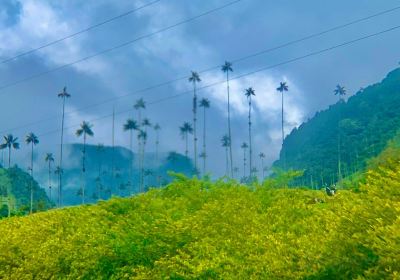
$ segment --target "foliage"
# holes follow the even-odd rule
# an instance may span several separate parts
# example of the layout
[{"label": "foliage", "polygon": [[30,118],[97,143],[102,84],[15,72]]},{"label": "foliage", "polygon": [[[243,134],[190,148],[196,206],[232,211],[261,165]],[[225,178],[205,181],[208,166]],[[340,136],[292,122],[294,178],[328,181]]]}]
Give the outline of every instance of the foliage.
[{"label": "foliage", "polygon": [[400,277],[400,163],[391,162],[390,167],[383,165],[367,173],[365,181],[356,192],[342,189],[335,197],[328,197],[325,192],[300,189],[276,188],[301,172],[283,173],[253,188],[230,182],[192,179],[172,173],[176,180],[165,188],[153,190],[129,199],[115,199],[95,205],[52,210],[26,217],[6,219],[0,222],[0,279],[47,279],[55,277],[61,279],[323,279],[394,279]]},{"label": "foliage", "polygon": [[339,130],[341,134],[341,150],[342,172],[345,177],[366,168],[368,159],[378,155],[386,146],[387,142],[395,136],[400,126],[400,113],[398,109],[400,105],[400,68],[390,72],[383,81],[361,90],[345,102],[342,100],[326,110],[317,113],[314,117],[293,130],[286,138],[281,153],[281,159],[275,163],[276,167],[283,167],[283,155],[286,155],[286,167],[298,170],[305,170],[304,178],[310,186],[312,181],[318,184],[330,184],[337,181],[338,168],[337,157]]},{"label": "foliage", "polygon": [[[30,198],[30,188],[33,187],[33,212],[42,211],[52,207],[52,203],[49,200],[45,192],[31,176],[17,167],[14,167],[9,169],[4,169],[0,168],[0,197],[2,201],[9,198],[12,202],[10,207],[13,215],[20,215],[25,213],[29,210]],[[8,216],[8,210],[1,211],[0,217]],[[2,204],[0,207],[4,207]]]}]

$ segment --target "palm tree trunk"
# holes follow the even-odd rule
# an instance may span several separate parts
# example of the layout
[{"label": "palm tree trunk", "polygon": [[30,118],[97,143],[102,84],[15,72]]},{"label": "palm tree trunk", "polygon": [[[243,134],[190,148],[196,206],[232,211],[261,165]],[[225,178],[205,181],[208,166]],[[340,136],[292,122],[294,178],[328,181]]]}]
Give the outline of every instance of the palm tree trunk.
[{"label": "palm tree trunk", "polygon": [[33,210],[33,141],[31,144],[31,172],[30,189],[30,214],[32,214]]},{"label": "palm tree trunk", "polygon": [[[113,105],[112,123],[112,160],[111,174],[112,178],[112,185],[115,186],[115,108]],[[100,193],[99,195],[99,200],[100,198]]]},{"label": "palm tree trunk", "polygon": [[283,165],[283,169],[286,170],[286,153],[283,147],[284,139],[284,94],[282,91],[281,103],[282,101],[281,110],[281,116],[282,134],[282,147]]},{"label": "palm tree trunk", "polygon": [[194,88],[193,107],[193,126],[194,144],[194,158],[195,172],[197,176],[197,124],[196,126],[197,120],[197,99],[196,86],[196,82],[194,82]]},{"label": "palm tree trunk", "polygon": [[49,160],[48,172],[48,176],[49,190],[49,195],[50,201],[52,200],[51,187],[52,189],[51,184],[51,161]]},{"label": "palm tree trunk", "polygon": [[9,149],[8,162],[8,167],[10,170],[11,164],[11,147],[7,148]]},{"label": "palm tree trunk", "polygon": [[264,159],[261,159],[262,174],[262,179],[263,181],[265,177],[264,164]]},{"label": "palm tree trunk", "polygon": [[147,141],[143,140],[142,150],[141,167],[141,177],[140,182],[141,188],[141,192],[144,192],[144,162],[145,148],[146,142]]},{"label": "palm tree trunk", "polygon": [[82,193],[82,204],[85,204],[85,163],[86,145],[86,134],[84,131],[84,136],[83,151],[82,168],[82,189],[81,187]]},{"label": "palm tree trunk", "polygon": [[229,156],[228,147],[229,146],[225,147],[226,161],[226,176],[229,176]]},{"label": "palm tree trunk", "polygon": [[203,121],[204,119],[203,128],[203,176],[205,176],[206,172],[206,156],[207,158],[206,149],[206,107],[204,107],[204,112],[203,110],[204,116]]},{"label": "palm tree trunk", "polygon": [[251,128],[251,96],[249,98],[249,170],[250,170],[249,175],[251,178],[252,174],[252,145]]},{"label": "palm tree trunk", "polygon": [[230,112],[230,95],[229,76],[229,70],[225,73],[227,73],[227,84],[228,102],[228,128],[229,146],[230,162],[230,166],[231,176],[233,179],[233,165],[232,146],[232,140],[231,131]]},{"label": "palm tree trunk", "polygon": [[132,195],[133,181],[133,131],[134,130],[130,129],[130,150],[131,154],[130,163],[130,180],[128,192],[131,196]]},{"label": "palm tree trunk", "polygon": [[338,181],[337,179],[338,183],[342,178],[341,163],[341,131],[340,127],[341,115],[340,98],[339,100],[339,111],[338,128]]},{"label": "palm tree trunk", "polygon": [[185,152],[185,156],[188,157],[188,135],[189,134],[185,133],[185,141],[186,145]]},{"label": "palm tree trunk", "polygon": [[[62,171],[63,150],[63,142],[64,128],[65,110],[65,97],[63,97],[62,117],[62,119],[61,135],[60,154],[60,162],[59,166]],[[62,172],[60,172],[59,175],[59,181],[58,200],[58,206],[61,207],[62,205]]]},{"label": "palm tree trunk", "polygon": [[246,177],[246,149],[243,149],[244,152],[243,157],[243,166],[244,164],[243,172],[243,176]]}]

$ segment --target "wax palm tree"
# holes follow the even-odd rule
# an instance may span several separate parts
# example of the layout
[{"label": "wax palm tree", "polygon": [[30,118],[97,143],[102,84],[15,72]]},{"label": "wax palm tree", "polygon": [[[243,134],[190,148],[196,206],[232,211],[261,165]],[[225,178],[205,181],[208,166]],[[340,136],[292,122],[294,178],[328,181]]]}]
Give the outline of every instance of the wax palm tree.
[{"label": "wax palm tree", "polygon": [[85,165],[86,153],[86,146],[87,136],[93,136],[94,134],[92,128],[93,126],[87,122],[83,121],[80,127],[76,132],[76,136],[79,137],[83,136],[83,141],[82,160],[82,184],[81,188],[82,200],[82,204],[86,203],[85,202],[85,173],[86,169]]},{"label": "wax palm tree", "polygon": [[230,140],[228,135],[224,135],[221,139],[222,148],[223,147],[225,148],[226,164],[226,175],[227,177],[230,172],[229,169],[229,152]]},{"label": "wax palm tree", "polygon": [[341,119],[341,107],[340,103],[343,102],[344,98],[346,94],[346,90],[344,86],[338,85],[337,85],[333,93],[339,97],[339,105],[338,103],[339,109],[338,128],[338,147],[337,151],[338,157],[338,180],[339,182],[342,178],[342,174],[341,151],[341,129],[340,125]]},{"label": "wax palm tree", "polygon": [[[278,86],[277,91],[281,93],[281,120],[282,138],[282,148],[283,150],[284,134],[284,92],[286,92],[290,89],[289,88],[286,82],[281,82],[279,88]],[[285,171],[286,167],[286,158],[284,150],[283,152],[283,168]]]},{"label": "wax palm tree", "polygon": [[46,153],[45,160],[48,164],[48,177],[49,193],[49,197],[51,201],[52,199],[52,191],[51,180],[52,164],[53,164],[55,160],[53,154],[51,153]]},{"label": "wax palm tree", "polygon": [[155,147],[156,153],[155,158],[156,156],[156,162],[158,165],[159,149],[159,132],[161,129],[161,127],[157,122],[153,127],[154,130],[156,135]]},{"label": "wax palm tree", "polygon": [[133,131],[139,129],[137,122],[132,119],[128,119],[124,125],[123,126],[123,130],[125,131],[129,131],[130,135],[130,149],[131,153],[130,164],[130,176],[129,182],[130,189],[128,190],[132,195],[132,187],[131,189],[133,182]]},{"label": "wax palm tree", "polygon": [[248,118],[249,132],[249,163],[250,177],[252,174],[252,141],[251,124],[252,126],[251,117],[252,100],[252,96],[255,96],[255,92],[254,92],[253,88],[249,87],[251,88],[246,89],[245,94],[248,100],[249,110]]},{"label": "wax palm tree", "polygon": [[28,134],[25,139],[26,144],[31,145],[31,160],[30,171],[31,175],[30,192],[30,212],[32,215],[33,209],[33,171],[34,153],[34,146],[36,146],[39,142],[39,141],[38,137],[32,132]]},{"label": "wax palm tree", "polygon": [[229,151],[230,165],[231,177],[233,177],[233,165],[232,146],[232,138],[231,131],[230,112],[230,93],[229,76],[229,72],[233,72],[232,63],[225,61],[224,65],[222,65],[221,69],[225,74],[226,72],[227,95],[227,102],[228,122],[228,136],[230,140]]},{"label": "wax palm tree", "polygon": [[[234,167],[233,170],[234,174],[238,174],[239,172],[239,168],[238,167]],[[236,175],[235,176],[236,178]]]},{"label": "wax palm tree", "polygon": [[180,128],[180,133],[182,137],[185,141],[185,156],[188,157],[188,136],[189,134],[193,134],[193,128],[191,124],[187,122],[185,122]]},{"label": "wax palm tree", "polygon": [[[59,165],[62,170],[63,150],[63,140],[64,130],[65,110],[65,105],[66,99],[70,98],[71,96],[67,91],[67,87],[64,87],[61,93],[58,94],[58,97],[62,99],[62,116],[61,135],[60,153],[59,164]],[[58,200],[58,204],[60,208],[62,204],[62,173],[60,173],[59,176],[59,183]]]},{"label": "wax palm tree", "polygon": [[[58,185],[60,184],[59,181],[61,177],[61,175],[63,172],[63,170],[59,167],[61,166],[56,166],[54,173],[55,173],[58,179]],[[60,189],[57,190],[60,191]],[[58,196],[59,198],[59,193]]]},{"label": "wax palm tree", "polygon": [[204,98],[200,100],[199,106],[203,108],[203,150],[200,156],[203,160],[203,175],[205,175],[206,171],[206,159],[207,155],[206,150],[206,110],[210,108],[210,101],[206,98]]},{"label": "wax palm tree", "polygon": [[1,149],[9,148],[8,149],[8,168],[12,167],[11,166],[11,150],[14,149],[16,150],[19,149],[18,137],[15,137],[11,134],[6,135],[8,136],[4,136],[4,143],[0,145]]},{"label": "wax palm tree", "polygon": [[195,171],[197,174],[197,95],[196,86],[198,82],[201,82],[201,80],[198,73],[193,71],[192,71],[190,76],[188,80],[193,84],[193,93],[194,91],[193,100],[193,125],[194,145],[194,163]]},{"label": "wax palm tree", "polygon": [[134,106],[134,109],[137,110],[138,116],[138,122],[139,128],[137,131],[137,135],[138,145],[137,149],[138,149],[137,153],[138,157],[137,161],[137,165],[140,166],[140,156],[139,156],[142,149],[141,145],[141,138],[139,137],[141,125],[142,125],[142,110],[145,110],[146,108],[146,103],[143,98],[141,98],[137,100]]},{"label": "wax palm tree", "polygon": [[245,179],[246,175],[246,156],[247,148],[249,147],[247,143],[245,142],[243,142],[241,146],[241,147],[243,150],[243,176]]},{"label": "wax palm tree", "polygon": [[141,169],[142,173],[141,175],[142,179],[141,184],[142,182],[142,190],[144,190],[144,171],[145,153],[145,149],[148,138],[148,132],[147,128],[150,128],[152,125],[149,119],[145,118],[142,122],[142,126],[144,133],[141,138],[142,142],[142,146],[141,163]]},{"label": "wax palm tree", "polygon": [[140,130],[138,137],[142,144],[143,149],[141,154],[142,156],[140,162],[140,186],[139,191],[142,192],[143,192],[144,188],[143,189],[144,179],[144,151],[147,139],[147,132],[143,130]]},{"label": "wax palm tree", "polygon": [[264,164],[264,160],[266,157],[264,153],[262,151],[259,155],[259,157],[261,161],[262,178],[264,181],[265,175]]}]

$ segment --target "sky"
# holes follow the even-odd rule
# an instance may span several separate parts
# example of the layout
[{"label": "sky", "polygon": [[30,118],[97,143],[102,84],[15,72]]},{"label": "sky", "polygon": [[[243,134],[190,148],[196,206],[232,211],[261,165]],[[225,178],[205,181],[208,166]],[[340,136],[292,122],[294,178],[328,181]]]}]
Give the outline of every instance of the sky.
[{"label": "sky", "polygon": [[[81,142],[74,134],[82,120],[92,123],[95,137],[89,139],[89,143],[111,145],[112,112],[115,107],[116,145],[128,147],[130,135],[122,130],[122,125],[128,117],[136,118],[138,113],[133,110],[133,103],[142,96],[147,104],[145,115],[151,122],[160,124],[160,150],[184,152],[184,142],[179,133],[179,126],[192,119],[192,85],[186,80],[191,71],[200,71],[201,81],[199,87],[214,85],[199,90],[199,99],[204,97],[210,99],[211,107],[206,113],[208,168],[216,177],[225,174],[225,155],[221,143],[222,136],[227,132],[226,87],[220,67],[225,61],[237,61],[233,66],[232,78],[280,63],[399,25],[400,9],[309,40],[237,62],[241,58],[343,24],[399,6],[399,2],[394,0],[323,1],[317,0],[293,1],[242,0],[224,8],[162,32],[158,31],[232,2],[234,0],[161,0],[138,11],[58,43],[0,65],[0,134],[11,133],[23,140],[28,132],[35,132],[40,138],[36,156],[37,161],[43,161],[45,152],[53,152],[58,157],[61,120],[61,100],[56,96],[65,85],[72,98],[67,99],[65,143]],[[247,122],[248,106],[244,93],[246,88],[253,87],[256,95],[253,99],[253,159],[260,169],[258,155],[261,151],[266,154],[266,165],[271,165],[278,157],[281,144],[280,95],[275,91],[281,81],[287,82],[290,91],[285,95],[285,128],[286,134],[319,111],[336,102],[333,90],[338,83],[346,87],[350,95],[356,93],[360,88],[381,81],[388,72],[399,66],[400,29],[393,31],[318,55],[232,80],[230,84],[232,104],[232,140],[235,166],[242,168],[241,143],[248,142]],[[41,0],[2,0],[0,4],[0,57],[1,61],[46,44],[153,1],[149,0],[86,1],[68,0],[51,1]],[[23,169],[28,166],[29,148],[21,142],[22,149],[14,154],[16,161]],[[64,67],[65,65],[143,36],[143,38],[107,53]],[[199,109],[198,138],[202,140],[203,112]],[[154,152],[155,135],[150,131],[147,151]],[[153,86],[182,77],[176,82],[144,91],[139,91]]]}]

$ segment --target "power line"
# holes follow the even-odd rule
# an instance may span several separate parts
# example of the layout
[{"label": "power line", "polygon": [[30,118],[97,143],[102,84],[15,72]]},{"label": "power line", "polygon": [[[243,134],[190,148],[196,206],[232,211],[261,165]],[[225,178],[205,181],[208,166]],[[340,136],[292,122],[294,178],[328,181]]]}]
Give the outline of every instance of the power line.
[{"label": "power line", "polygon": [[[309,53],[305,55],[301,56],[272,65],[260,68],[231,78],[230,80],[236,80],[248,76],[271,69],[275,68],[305,59],[314,56],[322,54],[336,49],[356,43],[364,40],[384,34],[395,30],[400,29],[400,25],[394,27],[375,33],[368,35],[352,40],[327,48],[317,51]],[[192,92],[192,90],[188,90],[168,97],[166,97],[147,103],[148,105],[152,105],[173,99],[177,98]],[[221,81],[206,85],[198,88],[198,92],[199,91],[221,84],[226,83],[226,80]],[[93,122],[111,117],[114,114],[109,114],[104,116],[90,120],[90,122]],[[44,136],[50,134],[55,133],[60,131],[60,129],[56,129],[39,135],[40,136]],[[119,115],[130,111],[133,109],[129,109],[114,113]],[[79,125],[79,124],[68,127],[67,129],[73,128]]]},{"label": "power line", "polygon": [[157,1],[150,2],[139,7],[125,12],[114,17],[110,18],[81,30],[50,42],[38,47],[25,52],[21,53],[17,55],[6,59],[0,62],[2,64],[15,60],[19,58],[36,52],[40,50],[61,42],[79,35],[97,28],[101,26],[111,22],[122,18],[132,14],[138,11],[155,4],[161,1],[162,0],[155,0]]},{"label": "power line", "polygon": [[[305,36],[301,38],[294,40],[288,42],[274,47],[259,51],[255,53],[231,60],[231,62],[235,63],[271,52],[277,50],[308,40],[314,38],[318,37],[323,35],[364,21],[399,10],[400,6],[399,6],[365,17],[343,24],[336,26],[320,32]],[[123,95],[107,99],[100,102],[89,105],[66,113],[68,115],[112,102],[116,100],[135,95],[177,82],[188,78],[188,76],[182,76],[177,78],[137,90],[133,92]],[[34,125],[47,121],[53,120],[56,117],[54,116],[44,119],[43,119],[19,126],[15,127],[11,130],[6,130],[0,131],[0,133],[4,133],[10,131],[28,127]],[[220,68],[219,64],[218,66],[215,66],[201,70],[199,73],[205,73]]]},{"label": "power line", "polygon": [[96,57],[113,51],[127,46],[139,41],[153,36],[169,30],[179,26],[193,21],[205,16],[223,9],[238,3],[243,0],[236,0],[213,9],[209,10],[198,15],[181,21],[169,26],[162,28],[158,30],[145,35],[140,36],[134,39],[115,46],[110,48],[108,48],[77,60],[45,71],[37,73],[22,79],[0,86],[0,91],[5,89],[33,79],[55,72],[74,65],[91,59]]}]

